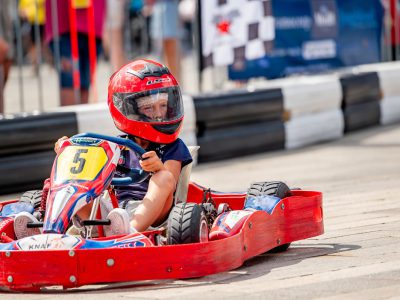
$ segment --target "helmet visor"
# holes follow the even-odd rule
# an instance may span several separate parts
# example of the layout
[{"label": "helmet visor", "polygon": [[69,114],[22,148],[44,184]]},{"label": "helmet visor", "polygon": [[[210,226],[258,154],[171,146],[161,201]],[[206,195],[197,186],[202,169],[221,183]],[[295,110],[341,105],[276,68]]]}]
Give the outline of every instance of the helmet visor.
[{"label": "helmet visor", "polygon": [[167,88],[136,93],[115,93],[113,96],[113,102],[116,108],[126,117],[131,120],[155,123],[165,123],[172,122],[179,119],[183,116],[183,105],[180,90],[178,87],[171,87]]}]

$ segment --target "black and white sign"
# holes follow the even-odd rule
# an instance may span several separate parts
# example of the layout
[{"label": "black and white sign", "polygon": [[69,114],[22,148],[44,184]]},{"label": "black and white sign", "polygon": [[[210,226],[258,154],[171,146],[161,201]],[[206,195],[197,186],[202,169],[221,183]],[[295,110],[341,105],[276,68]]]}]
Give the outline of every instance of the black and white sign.
[{"label": "black and white sign", "polygon": [[204,67],[211,66],[225,66],[238,62],[260,58],[269,52],[272,48],[272,43],[275,37],[275,32],[274,19],[272,15],[272,7],[271,0],[205,0],[201,1],[202,51],[203,63]]}]

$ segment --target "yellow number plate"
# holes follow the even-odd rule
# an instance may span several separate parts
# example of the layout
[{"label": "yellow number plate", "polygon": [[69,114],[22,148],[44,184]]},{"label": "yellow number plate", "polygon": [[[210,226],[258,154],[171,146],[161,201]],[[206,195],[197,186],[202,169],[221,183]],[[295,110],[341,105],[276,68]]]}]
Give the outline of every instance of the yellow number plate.
[{"label": "yellow number plate", "polygon": [[69,146],[60,154],[57,160],[56,181],[77,180],[94,180],[105,165],[107,163],[108,159],[104,149],[100,147],[80,146]]},{"label": "yellow number plate", "polygon": [[83,9],[87,8],[92,5],[91,4],[92,0],[71,0],[72,2],[72,7],[75,9]]}]

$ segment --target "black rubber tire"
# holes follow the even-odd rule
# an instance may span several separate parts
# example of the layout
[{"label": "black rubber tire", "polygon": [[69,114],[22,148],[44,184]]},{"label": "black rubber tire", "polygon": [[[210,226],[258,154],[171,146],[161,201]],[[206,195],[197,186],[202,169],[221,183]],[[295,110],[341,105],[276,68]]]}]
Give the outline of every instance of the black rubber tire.
[{"label": "black rubber tire", "polygon": [[[291,195],[290,189],[284,182],[276,181],[270,182],[261,182],[253,183],[250,187],[247,192],[247,196],[260,196],[264,195],[275,196],[282,199]],[[285,252],[289,248],[291,243],[287,243],[274,248],[267,252],[274,253]]]},{"label": "black rubber tire", "polygon": [[31,203],[34,208],[37,209],[39,208],[41,204],[42,194],[42,190],[30,190],[32,191],[28,191],[24,192],[20,198],[21,203],[22,202],[26,202]]},{"label": "black rubber tire", "polygon": [[173,207],[168,219],[167,232],[167,244],[172,245],[178,244],[182,244],[197,243],[201,241],[200,237],[202,226],[206,225],[208,236],[207,220],[204,212],[201,206],[197,204],[193,203],[179,203]]},{"label": "black rubber tire", "polygon": [[346,107],[350,105],[353,105],[371,102],[378,102],[382,97],[379,76],[377,72],[368,72],[366,73],[354,74],[350,74],[341,76],[340,81],[342,89],[342,106]]},{"label": "black rubber tire", "polygon": [[288,186],[283,182],[277,181],[272,181],[270,182],[258,182],[251,184],[251,185],[247,192],[247,196],[260,196],[264,195],[275,196],[281,199],[291,195],[290,190]]},{"label": "black rubber tire", "polygon": [[193,96],[193,102],[195,107],[196,117],[196,122],[206,129],[217,128],[229,128],[236,125],[250,123],[248,122],[267,121],[280,120],[283,112],[283,98],[282,89],[281,88],[271,89],[258,90],[250,92],[247,90],[240,90],[225,92],[217,92]]},{"label": "black rubber tire", "polygon": [[238,124],[223,128],[219,128],[204,130],[203,135],[197,134],[197,142],[200,147],[198,160],[200,163],[230,158],[239,157],[256,153],[261,153],[272,150],[285,149],[285,129],[283,121],[279,120],[272,121]]},{"label": "black rubber tire", "polygon": [[[72,136],[79,133],[78,126],[77,113],[72,112],[62,112],[31,114],[14,114],[12,118],[7,118],[1,119],[0,134],[0,157],[9,157],[21,154],[29,154],[45,152],[51,150],[54,154],[54,143],[60,136]],[[35,164],[28,159],[18,161],[17,166],[22,165],[21,169],[27,164]],[[20,173],[25,175],[20,178],[28,178],[32,175],[26,170],[26,172]],[[48,177],[48,172],[41,182]]]},{"label": "black rubber tire", "polygon": [[[43,186],[43,181],[48,178],[51,171],[55,156],[54,149],[47,151],[31,152],[22,154],[12,155],[8,155],[2,156],[0,153],[0,194],[22,193],[28,190],[32,190],[41,189]],[[53,142],[53,148],[54,146],[54,140]]]},{"label": "black rubber tire", "polygon": [[345,133],[377,125],[380,123],[381,116],[381,112],[380,105],[379,101],[372,102],[355,104],[348,106],[346,106],[343,110],[345,126],[344,131]]}]

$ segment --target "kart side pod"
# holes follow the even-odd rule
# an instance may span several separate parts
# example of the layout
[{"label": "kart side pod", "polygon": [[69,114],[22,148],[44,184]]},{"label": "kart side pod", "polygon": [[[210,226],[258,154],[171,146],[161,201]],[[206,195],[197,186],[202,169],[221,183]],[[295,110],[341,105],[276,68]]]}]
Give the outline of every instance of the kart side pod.
[{"label": "kart side pod", "polygon": [[225,212],[218,216],[213,225],[210,232],[209,236],[209,240],[214,241],[212,240],[217,240],[229,237],[234,235],[238,233],[242,227],[244,223],[252,212],[253,211],[238,210],[234,210],[236,211],[231,211]]},{"label": "kart side pod", "polygon": [[249,216],[256,211],[263,211],[269,214],[271,214],[281,199],[275,196],[266,195],[257,196],[247,197],[244,205],[244,209],[242,210],[227,211],[218,216],[213,225],[210,232],[209,236],[209,240],[216,240],[226,238],[234,235],[238,233]]}]

